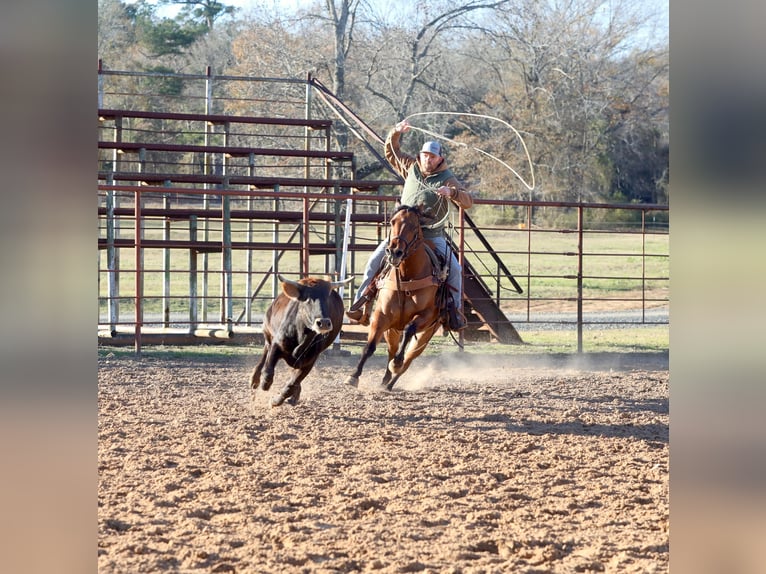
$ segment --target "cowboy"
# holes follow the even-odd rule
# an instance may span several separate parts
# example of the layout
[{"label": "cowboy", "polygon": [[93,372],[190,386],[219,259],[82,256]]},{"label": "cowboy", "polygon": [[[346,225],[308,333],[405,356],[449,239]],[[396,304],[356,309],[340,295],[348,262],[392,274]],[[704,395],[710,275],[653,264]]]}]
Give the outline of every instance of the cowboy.
[{"label": "cowboy", "polygon": [[[473,206],[473,197],[461,184],[448,168],[441,145],[435,141],[426,141],[417,158],[400,151],[401,134],[410,130],[410,123],[406,119],[396,124],[385,140],[385,156],[394,169],[406,179],[399,204],[419,207],[431,224],[422,225],[424,238],[432,243],[438,253],[446,260],[451,257],[447,282],[452,299],[447,301],[451,302],[449,328],[454,331],[466,327],[466,320],[459,308],[462,301],[462,269],[455,254],[448,247],[444,230],[448,215],[448,200],[465,210]],[[377,293],[377,287],[374,279],[381,269],[387,244],[385,239],[371,255],[366,266],[363,280],[356,293],[356,299],[346,314],[351,319],[363,325],[368,325],[373,302]]]}]

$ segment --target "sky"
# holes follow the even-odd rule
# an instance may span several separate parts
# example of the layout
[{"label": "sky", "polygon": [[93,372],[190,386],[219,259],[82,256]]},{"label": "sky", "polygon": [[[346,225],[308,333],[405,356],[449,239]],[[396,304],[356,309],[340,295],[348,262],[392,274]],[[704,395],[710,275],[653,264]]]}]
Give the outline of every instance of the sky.
[{"label": "sky", "polygon": [[[246,13],[252,8],[269,6],[289,14],[299,8],[316,3],[317,0],[222,0],[224,4],[234,6],[240,9],[241,12]],[[666,36],[669,36],[669,0],[643,0],[642,4],[648,9],[656,11],[658,15],[658,28],[665,31]],[[390,10],[391,6],[403,1],[410,3],[412,0],[368,0],[373,4],[379,4],[386,10]],[[162,9],[169,10],[169,16],[174,9],[171,5]],[[132,3],[136,0],[122,0],[127,3]]]},{"label": "sky", "polygon": [[[300,7],[304,7],[313,3],[309,0],[222,0],[225,4],[237,7],[245,11],[257,6],[271,5],[276,8],[278,7],[287,12],[293,11]],[[660,19],[667,24],[669,17],[669,0],[644,0],[643,4],[656,10],[660,16]],[[388,9],[393,4],[398,4],[397,0],[369,0],[374,4],[380,4]],[[136,0],[122,0],[128,3],[132,3]],[[405,0],[409,2],[412,0]]]}]

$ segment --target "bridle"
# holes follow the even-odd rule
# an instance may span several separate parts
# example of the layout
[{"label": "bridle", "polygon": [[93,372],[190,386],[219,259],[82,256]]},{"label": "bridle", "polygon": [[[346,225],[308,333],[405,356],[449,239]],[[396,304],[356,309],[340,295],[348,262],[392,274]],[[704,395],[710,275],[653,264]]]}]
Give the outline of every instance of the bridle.
[{"label": "bridle", "polygon": [[[418,224],[418,229],[414,237],[408,240],[401,235],[397,235],[390,238],[386,247],[385,252],[388,262],[395,267],[394,261],[398,259],[400,263],[408,257],[423,241],[422,231]],[[391,242],[395,240],[399,242],[399,248],[393,252],[390,247]],[[416,209],[403,207],[399,211],[407,210],[412,213],[417,217],[418,213]],[[404,244],[403,250],[400,246]]]}]

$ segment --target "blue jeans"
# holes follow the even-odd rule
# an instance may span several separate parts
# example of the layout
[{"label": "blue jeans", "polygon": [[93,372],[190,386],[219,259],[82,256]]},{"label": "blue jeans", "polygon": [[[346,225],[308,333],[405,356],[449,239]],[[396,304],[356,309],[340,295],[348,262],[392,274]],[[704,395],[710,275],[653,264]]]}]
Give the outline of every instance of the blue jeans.
[{"label": "blue jeans", "polygon": [[[380,243],[370,257],[365,268],[363,280],[355,294],[355,302],[359,300],[366,290],[374,276],[381,267],[385,256],[385,249],[389,240],[386,239]],[[450,249],[451,262],[447,282],[448,285],[458,308],[460,308],[462,301],[462,269],[454,252]],[[430,239],[434,245],[438,254],[444,256],[448,249],[446,239],[442,236]]]}]

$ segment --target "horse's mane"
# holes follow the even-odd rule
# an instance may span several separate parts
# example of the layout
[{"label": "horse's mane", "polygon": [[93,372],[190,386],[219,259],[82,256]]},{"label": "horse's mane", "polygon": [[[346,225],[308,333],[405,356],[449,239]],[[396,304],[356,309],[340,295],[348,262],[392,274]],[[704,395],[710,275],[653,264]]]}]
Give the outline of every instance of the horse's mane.
[{"label": "horse's mane", "polygon": [[394,213],[398,213],[400,211],[405,211],[416,214],[419,218],[423,215],[419,207],[417,206],[400,205]]}]

